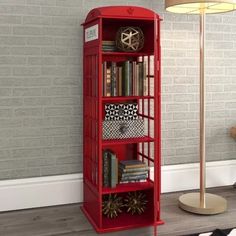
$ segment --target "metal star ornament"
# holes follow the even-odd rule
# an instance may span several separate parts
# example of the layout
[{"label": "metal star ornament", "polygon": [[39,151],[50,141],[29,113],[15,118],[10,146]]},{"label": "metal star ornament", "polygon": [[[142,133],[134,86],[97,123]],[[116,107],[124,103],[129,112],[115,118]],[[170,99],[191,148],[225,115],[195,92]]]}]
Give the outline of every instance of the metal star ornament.
[{"label": "metal star ornament", "polygon": [[122,211],[121,209],[123,206],[122,198],[116,194],[109,194],[108,196],[104,196],[103,202],[102,205],[102,210],[103,214],[109,218],[115,218],[119,215],[118,214],[122,213]]},{"label": "metal star ornament", "polygon": [[142,192],[129,192],[125,199],[124,198],[125,205],[127,208],[127,212],[132,214],[141,214],[145,211],[146,207],[146,205],[148,202],[146,198],[146,195]]}]

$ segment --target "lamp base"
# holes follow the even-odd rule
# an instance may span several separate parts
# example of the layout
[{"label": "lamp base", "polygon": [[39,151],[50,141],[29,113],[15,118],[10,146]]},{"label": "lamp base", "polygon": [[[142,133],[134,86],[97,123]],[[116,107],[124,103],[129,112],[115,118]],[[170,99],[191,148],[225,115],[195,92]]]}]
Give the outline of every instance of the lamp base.
[{"label": "lamp base", "polygon": [[189,193],[183,195],[179,197],[179,207],[186,211],[191,212],[196,214],[207,215],[212,215],[221,213],[227,210],[227,201],[223,198],[217,195],[212,194],[208,193],[205,194],[205,207],[201,207],[200,204],[200,193]]}]

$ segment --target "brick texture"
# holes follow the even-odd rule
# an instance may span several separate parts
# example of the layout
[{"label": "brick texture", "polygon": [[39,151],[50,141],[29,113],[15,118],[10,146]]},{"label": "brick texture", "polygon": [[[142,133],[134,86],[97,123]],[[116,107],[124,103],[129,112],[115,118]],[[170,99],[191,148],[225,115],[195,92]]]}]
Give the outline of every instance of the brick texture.
[{"label": "brick texture", "polygon": [[[162,32],[162,67],[163,71],[162,78],[163,104],[162,125],[162,164],[166,165],[184,163],[199,162],[199,16],[189,15],[181,15],[165,12],[163,1],[152,1],[150,7],[161,15],[163,19]],[[236,11],[224,14],[210,15],[206,15],[206,58],[205,62],[206,66],[205,70],[206,98],[206,161],[212,161],[223,160],[236,158],[236,143],[230,136],[229,131],[230,127],[236,124],[236,96],[235,84],[236,82],[236,36],[235,32],[236,22]]]},{"label": "brick texture", "polygon": [[[162,134],[163,140],[162,145],[163,165],[194,162],[198,161],[199,128],[198,119],[198,63],[198,16],[177,15],[165,12],[163,1],[123,0],[20,0],[0,0],[0,134],[0,179],[12,179],[82,172],[82,31],[81,25],[90,9],[106,5],[138,5],[153,9],[163,17],[162,30],[162,87],[163,95]],[[206,62],[207,112],[207,160],[231,159],[236,157],[236,144],[229,136],[228,131],[231,126],[235,125],[236,103],[236,13],[229,13],[222,15],[207,16],[207,58]]]}]

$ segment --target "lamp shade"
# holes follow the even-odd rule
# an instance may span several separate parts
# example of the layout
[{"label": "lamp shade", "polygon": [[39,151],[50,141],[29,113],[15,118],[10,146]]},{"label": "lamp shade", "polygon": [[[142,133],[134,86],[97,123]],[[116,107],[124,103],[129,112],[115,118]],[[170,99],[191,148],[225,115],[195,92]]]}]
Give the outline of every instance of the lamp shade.
[{"label": "lamp shade", "polygon": [[165,0],[165,4],[166,10],[172,12],[176,13],[195,14],[205,13],[208,14],[218,13],[227,12],[231,11],[236,10],[236,0]]}]

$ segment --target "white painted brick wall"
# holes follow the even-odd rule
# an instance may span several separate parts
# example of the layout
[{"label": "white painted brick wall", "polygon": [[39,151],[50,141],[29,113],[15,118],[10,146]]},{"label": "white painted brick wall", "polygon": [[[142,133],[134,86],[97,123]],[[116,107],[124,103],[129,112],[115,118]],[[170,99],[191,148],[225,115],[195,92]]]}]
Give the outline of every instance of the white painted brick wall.
[{"label": "white painted brick wall", "polygon": [[[163,99],[162,110],[163,164],[172,164],[192,162],[198,161],[198,97],[198,64],[198,16],[177,15],[165,12],[163,1],[142,0],[73,0],[0,0],[0,172],[0,179],[9,179],[82,172],[82,29],[81,24],[89,11],[93,8],[106,5],[138,5],[153,9],[163,17],[162,28],[162,83]],[[207,16],[207,58],[206,62],[207,112],[207,160],[231,159],[236,157],[236,143],[228,136],[228,129],[236,123],[236,29],[236,12],[222,15]]]}]

